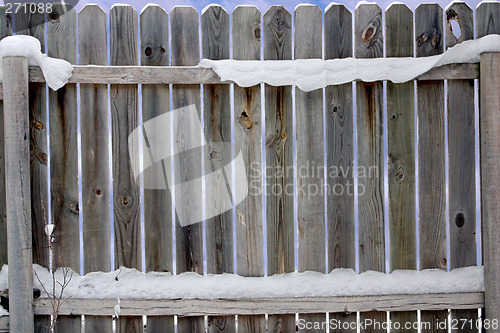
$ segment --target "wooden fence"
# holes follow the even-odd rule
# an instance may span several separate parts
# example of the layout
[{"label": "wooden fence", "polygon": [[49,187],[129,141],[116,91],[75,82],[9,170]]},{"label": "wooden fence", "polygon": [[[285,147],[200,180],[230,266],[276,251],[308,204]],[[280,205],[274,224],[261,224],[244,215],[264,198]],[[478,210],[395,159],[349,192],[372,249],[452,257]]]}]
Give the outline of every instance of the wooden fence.
[{"label": "wooden fence", "polygon": [[[96,5],[86,5],[78,14],[73,10],[38,25],[38,15],[16,14],[14,20],[0,7],[0,38],[15,32],[37,37],[50,55],[76,64],[70,83],[56,92],[47,89],[39,68],[29,68],[25,59],[4,58],[3,116],[5,124],[0,146],[0,198],[0,264],[9,263],[11,330],[46,332],[53,309],[41,299],[32,311],[32,262],[50,267],[49,244],[43,228],[51,221],[55,226],[52,268],[67,266],[78,272],[108,271],[123,266],[140,269],[144,252],[146,271],[233,273],[253,277],[307,270],[326,272],[336,268],[384,271],[399,269],[453,268],[477,265],[477,244],[482,238],[486,288],[485,294],[424,295],[399,297],[400,303],[388,296],[313,299],[124,301],[127,315],[116,320],[116,332],[143,332],[143,315],[147,315],[147,332],[208,332],[274,332],[295,332],[296,315],[314,322],[336,318],[348,323],[370,318],[385,322],[389,313],[391,322],[416,322],[419,309],[421,321],[447,320],[450,308],[452,318],[477,320],[480,307],[488,319],[500,318],[499,229],[500,163],[499,111],[500,55],[484,53],[480,64],[454,65],[437,68],[406,84],[356,82],[307,92],[291,86],[274,87],[266,85],[244,88],[221,81],[213,71],[194,67],[202,58],[223,59],[231,58],[239,60],[273,60],[433,56],[464,40],[500,32],[500,2],[485,2],[474,11],[463,3],[454,3],[445,10],[435,4],[420,5],[414,13],[402,4],[392,5],[385,13],[375,4],[360,4],[353,14],[342,5],[333,4],[324,11],[313,5],[298,6],[292,15],[282,6],[273,6],[263,14],[253,6],[239,6],[229,15],[221,6],[209,6],[200,16],[193,7],[175,7],[168,15],[160,6],[149,6],[139,14],[130,6],[113,6],[108,15]],[[253,177],[251,164],[265,165],[267,174],[259,180],[267,186],[295,186],[295,196],[270,191],[250,196],[232,210],[199,224],[181,227],[172,210],[172,195],[166,190],[139,189],[132,174],[127,137],[138,125],[173,109],[194,104],[203,115],[206,141],[232,141],[241,146],[248,177]],[[60,310],[56,332],[80,332],[83,313],[86,332],[112,332],[114,300],[69,300]],[[293,166],[297,170],[313,165],[349,170],[345,177],[301,177],[275,171]],[[476,235],[476,128],[480,125],[482,236]],[[346,188],[355,181],[365,190],[363,195],[322,191],[313,196],[299,194],[298,188]],[[475,116],[475,79],[481,79],[479,125]],[[355,176],[354,165],[377,170],[369,177]],[[450,29],[452,20],[460,22],[460,38],[456,38]],[[111,202],[114,222],[114,242],[110,238]],[[109,254],[114,244],[114,263]],[[81,134],[81,150],[78,146],[79,127]],[[84,226],[80,234],[80,215]]]}]

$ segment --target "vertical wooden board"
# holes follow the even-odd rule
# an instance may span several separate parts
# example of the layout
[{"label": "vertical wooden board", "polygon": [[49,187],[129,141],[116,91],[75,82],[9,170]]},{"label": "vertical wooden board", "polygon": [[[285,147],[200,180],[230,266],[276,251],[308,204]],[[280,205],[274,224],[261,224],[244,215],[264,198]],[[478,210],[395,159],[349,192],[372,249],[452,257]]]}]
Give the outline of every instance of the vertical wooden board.
[{"label": "vertical wooden board", "polygon": [[[174,272],[173,265],[172,210],[172,197],[169,189],[149,189],[144,187],[144,208],[145,249],[146,271],[167,272]],[[159,6],[148,6],[140,15],[141,39],[140,57],[142,66],[169,66],[169,53],[168,14]],[[142,85],[142,115],[143,123],[170,111],[170,94],[168,85]],[[174,331],[174,316],[151,316],[147,318],[147,332]],[[163,166],[170,171],[171,164],[163,161]],[[145,172],[145,178],[151,175]],[[145,179],[145,184],[155,180],[149,181]]]},{"label": "vertical wooden board", "polygon": [[[477,261],[476,252],[476,220],[475,161],[475,129],[474,80],[448,80],[447,92],[448,114],[448,133],[449,193],[450,265],[451,269],[476,265]],[[451,47],[466,40],[474,39],[473,11],[468,5],[462,2],[456,2],[447,8],[445,15],[446,21],[446,48]],[[465,320],[475,323],[478,318],[478,310],[453,310],[451,313],[452,319]],[[452,30],[451,21],[459,22],[460,28],[460,37],[457,39]],[[463,325],[462,332],[479,332],[475,325]]]},{"label": "vertical wooden board", "polygon": [[[252,188],[258,188],[262,183],[261,175],[256,171],[260,169],[262,164],[261,153],[262,134],[261,109],[261,91],[260,86],[242,88],[235,85],[234,90],[234,134],[236,146],[240,149],[245,165],[247,179],[254,182]],[[236,223],[237,273],[244,276],[264,276],[263,218],[262,195],[261,191],[253,191],[249,189],[249,194],[236,208]],[[233,58],[237,60],[260,60],[261,12],[254,6],[239,6],[232,12],[233,54]],[[261,316],[238,316],[238,331],[245,332],[265,332],[265,316]],[[237,181],[245,181],[241,179]]]},{"label": "vertical wooden board", "polygon": [[[351,82],[343,85],[325,87],[326,131],[327,188],[328,248],[328,271],[338,268],[356,269],[354,213],[354,195],[353,191],[354,185],[353,170],[353,105],[352,101],[353,95]],[[343,5],[331,5],[324,14],[324,21],[325,59],[345,58],[353,56],[352,29],[352,13]],[[330,320],[335,320],[342,323],[346,322],[353,323],[357,320],[356,313],[329,313]],[[355,330],[342,327],[338,332],[354,332]],[[330,170],[340,170],[330,174]]]},{"label": "vertical wooden board", "polygon": [[[414,82],[399,84],[387,82],[387,109],[386,113],[388,137],[388,179],[389,199],[390,270],[403,269],[417,270],[416,221],[415,129],[414,88]],[[412,57],[414,53],[413,30],[413,13],[406,5],[394,4],[386,12],[386,57]],[[397,323],[402,327],[408,322],[417,322],[417,311],[411,312],[390,312],[390,318],[392,322]],[[413,333],[419,330],[405,330]]]},{"label": "vertical wooden board", "polygon": [[[111,96],[113,188],[113,196],[115,244],[115,267],[124,266],[141,270],[140,198],[139,187],[135,182],[131,167],[128,149],[128,136],[138,125],[138,87],[134,85],[111,85]],[[137,13],[131,6],[117,5],[110,10],[110,65],[138,65],[138,24]],[[121,317],[117,320],[116,327],[117,332],[143,332],[142,317]]]},{"label": "vertical wooden board", "polygon": [[[358,205],[359,271],[363,272],[368,270],[385,271],[384,206],[384,180],[383,173],[384,167],[383,142],[383,82],[375,82],[371,83],[357,82],[356,87],[357,149]],[[357,7],[355,14],[355,58],[374,58],[383,56],[382,10],[376,4],[365,4]],[[381,322],[386,321],[386,314],[382,312],[360,313],[360,321],[369,319]],[[382,331],[372,327],[369,332],[378,332]]]},{"label": "vertical wooden board", "polygon": [[[172,8],[171,15],[171,40],[172,66],[197,65],[200,59],[199,46],[199,36],[198,13],[193,7],[181,6]],[[178,218],[176,218],[176,272],[181,273],[187,271],[193,271],[203,274],[203,241],[202,224],[198,223],[182,227],[179,222]],[[173,109],[187,106],[195,104],[199,116],[201,114],[200,103],[200,85],[172,85],[173,103]],[[204,332],[204,317],[190,317],[188,318],[178,318],[178,331],[193,332]],[[183,174],[183,178],[190,173],[192,161],[187,161],[182,157],[183,153],[176,155],[174,168],[178,169]],[[176,207],[177,210],[182,207]]]},{"label": "vertical wooden board", "polygon": [[[29,83],[30,132],[30,189],[32,194],[31,201],[32,241],[33,262],[48,268],[50,263],[48,239],[44,231],[45,227],[48,223],[49,199],[47,156],[48,147],[47,142],[47,126],[46,83]],[[43,24],[43,14],[37,14],[30,15],[22,11],[18,11],[14,16],[15,21],[13,30],[18,34],[23,35],[29,35],[38,39],[41,44],[41,51],[45,53],[45,24]],[[48,332],[50,327],[50,316],[35,316],[35,332]]]},{"label": "vertical wooden board", "polygon": [[[80,271],[79,199],[78,172],[78,155],[77,138],[78,134],[77,113],[77,97],[76,84],[68,84],[56,91],[49,89],[49,108],[50,142],[51,203],[52,221],[54,225],[53,268],[62,267],[69,267],[78,272]],[[77,63],[76,26],[76,11],[67,9],[64,4],[54,3],[52,9],[53,17],[58,17],[48,21],[47,30],[48,56],[63,59],[73,64]],[[80,331],[81,317],[58,316],[55,328],[55,332]]]},{"label": "vertical wooden board", "polygon": [[[269,190],[266,194],[267,252],[267,274],[271,275],[291,272],[295,271],[294,246],[294,207],[293,174],[290,170],[293,165],[293,123],[292,86],[276,87],[265,85],[265,112],[266,186]],[[291,14],[282,6],[273,6],[263,15],[264,60],[292,60],[292,21]],[[268,332],[289,332],[295,330],[295,315],[268,315]]]},{"label": "vertical wooden board", "polygon": [[[297,213],[298,237],[298,270],[301,272],[309,270],[321,272],[325,272],[325,226],[324,177],[323,171],[324,167],[323,118],[323,90],[319,89],[309,92],[304,92],[296,87],[296,117],[297,199],[298,209]],[[322,12],[316,5],[304,5],[296,8],[294,14],[294,24],[295,38],[294,53],[295,59],[322,59]],[[309,314],[305,315],[299,314],[300,319],[310,322],[324,322],[327,314]]]},{"label": "vertical wooden board", "polygon": [[[447,266],[446,222],[445,213],[446,202],[445,183],[444,93],[444,81],[418,81],[417,85],[418,153],[418,187],[419,217],[418,215],[420,241],[419,245],[420,263],[420,269],[440,268],[446,270]],[[416,9],[415,18],[416,57],[436,55],[443,52],[443,12],[441,6],[434,4],[423,4]],[[421,311],[421,321],[447,321],[447,311]],[[430,332],[441,332],[435,326]]]},{"label": "vertical wooden board", "polygon": [[[7,245],[7,229],[6,220],[5,183],[5,170],[4,165],[5,161],[4,146],[4,138],[3,125],[0,128],[0,197],[0,266],[6,265],[8,260]],[[11,35],[12,33],[11,19],[10,14],[6,14],[6,10],[4,6],[0,6],[0,40],[7,36]],[[3,100],[0,100],[0,125],[3,124],[4,119]]]},{"label": "vertical wooden board", "polygon": [[[217,216],[206,220],[206,241],[207,263],[207,273],[211,274],[234,273],[233,240],[233,211],[229,210]],[[204,134],[207,142],[231,142],[231,120],[230,85],[204,85]],[[230,55],[229,34],[229,15],[220,5],[211,5],[204,10],[201,16],[202,50],[202,57],[213,60],[228,59]],[[236,332],[235,316],[222,316],[216,317],[208,316],[207,332]],[[215,171],[214,165],[205,165],[204,175]]]},{"label": "vertical wooden board", "polygon": [[[80,114],[82,170],[82,203],[83,225],[83,255],[84,273],[96,271],[109,271],[111,267],[110,244],[110,200],[109,167],[109,142],[108,89],[107,85],[94,85],[80,84]],[[96,5],[86,5],[78,15],[78,21],[79,65],[107,65],[107,42],[106,13]],[[85,316],[85,328],[91,331],[102,332],[112,330],[112,317]]]}]

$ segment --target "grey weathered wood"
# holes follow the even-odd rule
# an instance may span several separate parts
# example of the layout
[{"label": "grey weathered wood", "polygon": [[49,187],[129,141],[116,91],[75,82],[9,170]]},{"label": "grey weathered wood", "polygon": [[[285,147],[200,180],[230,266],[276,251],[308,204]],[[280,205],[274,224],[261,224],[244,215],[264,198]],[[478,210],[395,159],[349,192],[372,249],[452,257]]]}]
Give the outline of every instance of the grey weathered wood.
[{"label": "grey weathered wood", "polygon": [[[387,83],[387,109],[386,113],[388,137],[388,171],[390,255],[389,262],[391,271],[397,269],[417,269],[416,224],[415,132],[414,82],[399,84]],[[413,13],[406,5],[394,4],[386,12],[386,57],[412,57],[414,52],[413,43]],[[390,317],[392,322],[398,322],[403,328],[406,322],[417,322],[417,312],[391,312]],[[417,333],[417,329],[407,331]]]},{"label": "grey weathered wood", "polygon": [[[198,13],[193,7],[174,7],[171,12],[171,35],[172,42],[171,46],[172,60],[172,65],[178,66],[195,65],[200,61],[199,44],[199,36]],[[202,224],[200,223],[181,227],[176,217],[176,269],[177,273],[188,271],[194,271],[199,273],[203,273],[203,243]],[[200,85],[172,85],[173,101],[173,109],[187,106],[195,104],[199,116],[201,114],[200,103]],[[204,317],[189,318],[178,318],[178,330],[188,332],[204,332]],[[177,169],[183,179],[187,178],[194,166],[192,166],[193,161],[185,161],[181,152],[175,160],[174,169]],[[176,205],[175,209],[189,209],[189,206],[180,207],[180,205]],[[183,194],[189,197],[194,195],[190,193]],[[178,125],[182,127],[183,123]]]},{"label": "grey weathered wood", "polygon": [[[266,169],[266,188],[271,189],[266,196],[267,250],[267,275],[287,273],[295,271],[295,262],[294,247],[295,243],[294,232],[294,207],[293,184],[293,172],[285,172],[293,166],[293,123],[292,86],[276,87],[265,85],[265,125]],[[292,23],[291,14],[282,6],[273,6],[263,15],[264,60],[292,60]],[[268,315],[268,332],[289,332],[295,330],[295,315]]]},{"label": "grey weathered wood", "polygon": [[[326,152],[327,170],[340,170],[338,173],[331,174],[327,171],[327,190],[328,256],[328,271],[338,268],[356,268],[354,216],[354,195],[347,190],[353,189],[354,180],[353,167],[353,99],[352,82],[343,85],[326,87],[325,91],[326,129]],[[324,26],[325,44],[324,49],[325,59],[345,58],[353,56],[352,27],[352,14],[344,5],[332,5],[324,14]],[[348,323],[356,323],[356,313],[330,313],[329,318]],[[336,331],[343,332],[354,332],[355,330],[342,327]]]},{"label": "grey weathered wood", "polygon": [[[146,271],[169,272],[174,272],[173,261],[172,214],[172,197],[169,189],[152,189],[144,188],[144,211],[145,249]],[[140,14],[141,40],[140,58],[142,66],[169,66],[169,53],[168,14],[159,6],[150,6]],[[142,90],[142,115],[143,123],[170,111],[170,94],[168,85],[143,85]],[[155,332],[174,331],[174,316],[154,316],[147,319],[147,332]],[[171,164],[163,160],[163,167],[170,172]],[[155,180],[145,179],[145,184]],[[144,173],[145,178],[153,174]]]},{"label": "grey weathered wood", "polygon": [[[475,163],[475,125],[474,80],[449,80],[447,85],[448,125],[449,201],[450,255],[450,269],[476,265],[477,261],[476,252],[476,218]],[[448,6],[445,15],[447,29],[445,29],[446,41],[446,49],[466,40],[474,39],[473,11],[467,4],[458,2]],[[466,311],[452,311],[451,315],[453,319],[477,321],[478,317],[478,310],[468,310]],[[451,28],[452,20],[460,24],[460,37],[456,39]],[[478,328],[469,326],[462,328],[462,332],[478,332]]]},{"label": "grey weathered wood", "polygon": [[[297,182],[297,203],[298,207],[297,214],[298,242],[298,271],[304,271],[309,270],[325,272],[325,225],[324,178],[323,171],[318,171],[324,169],[323,116],[323,92],[321,88],[311,92],[304,92],[296,88],[296,99],[295,106],[296,118]],[[295,36],[294,55],[296,59],[322,58],[322,12],[316,5],[298,6],[294,13],[294,24]],[[299,318],[309,321],[326,321],[326,314],[319,314],[305,315],[299,314]],[[308,172],[298,172],[304,169]]]},{"label": "grey weathered wood", "polygon": [[[207,273],[220,274],[234,272],[233,229],[233,211],[229,210],[221,214],[206,220],[206,237]],[[226,85],[204,85],[204,132],[207,142],[231,142],[231,121],[230,86]],[[229,15],[220,5],[212,5],[204,11],[201,16],[202,50],[202,57],[215,60],[228,59],[230,55],[229,24]],[[207,332],[236,332],[235,316],[213,317],[209,315]],[[204,174],[216,171],[215,164],[205,165]],[[207,198],[206,202],[210,203],[213,198]],[[232,160],[231,157],[224,160]]]},{"label": "grey weathered wood", "polygon": [[[245,315],[266,314],[312,313],[325,312],[359,312],[375,310],[382,311],[406,311],[448,309],[471,309],[483,306],[485,300],[484,293],[457,293],[453,294],[429,294],[358,296],[300,298],[237,299],[158,299],[121,299],[121,315],[125,316],[136,315],[170,315],[189,316],[212,315],[231,315],[236,313]],[[70,298],[60,308],[61,314],[74,313],[88,315],[113,315],[116,299],[76,299]],[[51,313],[51,307],[47,299],[42,298],[35,301],[35,314],[46,314]]]},{"label": "grey weathered wood", "polygon": [[[31,191],[32,195],[31,200],[32,240],[33,262],[48,268],[50,264],[49,246],[48,239],[44,231],[45,226],[51,222],[48,220],[49,202],[49,198],[47,158],[48,149],[47,138],[47,125],[46,83],[30,83],[29,87],[30,119],[30,173]],[[33,36],[39,40],[41,44],[41,50],[45,52],[45,24],[43,24],[43,14],[36,13],[31,15],[21,10],[14,14],[15,24],[13,29],[17,34]],[[48,332],[50,325],[50,317],[46,316],[42,317],[35,317],[35,332]]]},{"label": "grey weathered wood", "polygon": [[[237,273],[244,276],[264,276],[264,252],[262,192],[258,190],[262,183],[262,175],[257,171],[262,164],[261,155],[262,134],[261,103],[261,91],[260,86],[242,88],[235,85],[234,90],[234,134],[236,146],[239,147],[244,161],[247,179],[253,181],[253,185],[249,189],[249,194],[243,202],[236,206],[236,237]],[[259,60],[261,52],[260,46],[261,32],[261,13],[256,7],[250,6],[236,8],[232,13],[233,53],[233,58],[237,60]],[[238,331],[244,331],[265,332],[265,316],[248,317],[238,316]],[[239,182],[244,181],[238,178]]]},{"label": "grey weathered wood", "polygon": [[[140,197],[139,187],[135,182],[131,168],[128,147],[128,136],[138,125],[138,86],[121,86],[111,85],[110,89],[112,125],[113,204],[114,212],[115,254],[115,268],[122,266],[141,269]],[[138,21],[136,11],[130,6],[119,5],[112,8],[110,12],[110,65],[138,65]],[[117,332],[143,332],[142,317],[120,317],[117,321]]]},{"label": "grey weathered wood", "polygon": [[[52,222],[55,226],[53,234],[54,243],[52,248],[53,260],[53,268],[62,267],[69,267],[78,272],[80,271],[80,244],[78,168],[78,155],[77,138],[78,134],[77,113],[77,89],[76,84],[68,84],[56,91],[49,89],[50,159],[50,172],[51,204]],[[64,4],[53,3],[53,14],[59,15],[58,19],[50,19],[47,24],[47,34],[48,56],[63,59],[73,64],[77,63],[77,48],[76,41],[77,31],[75,10],[68,10]],[[65,316],[58,316],[55,328],[56,332],[80,331],[81,318]]]},{"label": "grey weathered wood", "polygon": [[[384,206],[384,179],[383,172],[384,168],[383,139],[383,82],[364,83],[359,81],[356,85],[356,103],[357,143],[358,207],[359,271],[363,272],[368,270],[385,271]],[[356,58],[374,58],[383,56],[382,10],[376,4],[366,4],[358,6],[355,12],[355,27],[354,42]],[[386,313],[371,312],[360,314],[360,320],[370,319],[382,322],[386,320]],[[374,333],[381,331],[373,329]]]},{"label": "grey weathered wood", "polygon": [[500,3],[496,2],[484,2],[479,5],[476,10],[476,37],[479,38],[489,34],[500,34]]},{"label": "grey weathered wood", "polygon": [[[96,85],[80,84],[80,114],[82,170],[82,203],[83,225],[83,257],[84,273],[96,271],[107,271],[111,269],[110,243],[110,200],[111,190],[109,180],[109,128],[108,87],[104,85]],[[107,42],[106,13],[96,5],[87,5],[78,13],[79,36],[79,65],[107,65]],[[85,329],[92,331],[108,331],[112,329],[112,317],[85,316]]]},{"label": "grey weathered wood", "polygon": [[34,332],[33,309],[32,305],[33,299],[33,281],[31,239],[32,228],[30,211],[31,205],[31,199],[29,183],[29,120],[28,59],[23,57],[3,57],[3,76],[10,79],[5,81],[4,120],[3,127],[4,137],[6,189],[5,187],[9,274],[8,272],[9,297],[9,318],[11,332]]},{"label": "grey weathered wood", "polygon": [[[483,53],[481,57],[481,78],[480,85],[481,89],[480,102],[480,138],[481,160],[481,210],[483,222],[483,246],[485,273],[485,318],[491,320],[497,319],[500,312],[500,267],[497,260],[500,255],[500,208],[496,199],[500,194],[500,187],[499,183],[500,175],[500,170],[498,162],[500,158],[499,134],[498,127],[500,123],[500,95],[499,91],[500,81],[500,53]],[[497,329],[490,329],[486,332],[493,332]]]},{"label": "grey weathered wood", "polygon": [[[0,267],[7,263],[7,231],[6,216],[5,193],[5,172],[4,165],[5,161],[4,146],[4,140],[3,127],[0,126],[0,165],[3,167],[0,167]],[[10,14],[5,14],[5,6],[0,6],[0,39],[12,34],[12,28],[10,18]],[[3,101],[0,101],[0,125],[3,124]]]},{"label": "grey weathered wood", "polygon": [[[418,156],[418,187],[419,217],[418,215],[420,241],[418,245],[420,250],[420,269],[437,268],[447,269],[446,236],[446,210],[445,176],[444,97],[444,81],[428,81],[426,82],[417,82]],[[416,9],[415,18],[416,57],[436,55],[443,52],[443,12],[441,6],[434,4],[423,4]],[[444,311],[433,312],[422,311],[421,315],[422,321],[446,320],[448,312]],[[441,331],[434,327],[431,332]]]}]

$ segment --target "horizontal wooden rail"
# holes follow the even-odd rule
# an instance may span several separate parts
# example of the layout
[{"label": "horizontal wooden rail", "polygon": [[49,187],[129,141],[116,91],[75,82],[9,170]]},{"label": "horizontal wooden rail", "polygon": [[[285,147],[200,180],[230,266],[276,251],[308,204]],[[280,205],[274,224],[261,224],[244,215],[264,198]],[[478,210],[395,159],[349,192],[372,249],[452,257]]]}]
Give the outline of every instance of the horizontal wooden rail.
[{"label": "horizontal wooden rail", "polygon": [[[97,84],[230,84],[234,82],[230,81],[221,81],[220,77],[211,69],[201,68],[194,66],[173,66],[169,67],[151,66],[74,66],[73,74],[68,83]],[[417,77],[417,80],[472,79],[479,79],[479,64],[453,64],[435,68]],[[30,67],[29,72],[29,82],[45,82],[42,72],[39,67]],[[3,99],[3,86],[0,85],[0,99]]]},{"label": "horizontal wooden rail", "polygon": [[[193,316],[208,315],[232,315],[237,314],[244,315],[269,314],[318,313],[384,311],[406,311],[456,309],[476,309],[484,307],[484,293],[455,293],[451,294],[396,295],[362,296],[352,296],[309,298],[304,297],[296,298],[241,299],[122,299],[120,303],[121,315],[126,316],[148,315],[152,316],[165,315]],[[68,298],[59,309],[59,315],[91,315],[110,316],[114,314],[114,308],[117,303],[117,299],[84,299]],[[35,315],[50,315],[53,311],[50,301],[44,297],[35,301]]]}]

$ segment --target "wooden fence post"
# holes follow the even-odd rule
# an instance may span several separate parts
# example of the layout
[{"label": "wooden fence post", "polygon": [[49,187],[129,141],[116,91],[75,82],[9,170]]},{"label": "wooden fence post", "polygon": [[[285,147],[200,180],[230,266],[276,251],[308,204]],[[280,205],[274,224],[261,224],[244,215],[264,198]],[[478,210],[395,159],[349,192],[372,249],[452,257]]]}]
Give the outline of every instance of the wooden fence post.
[{"label": "wooden fence post", "polygon": [[33,280],[31,242],[31,207],[30,184],[29,118],[28,79],[28,59],[23,57],[4,57],[3,61],[4,117],[5,152],[6,197],[7,229],[9,271],[8,275],[9,285],[9,298],[10,328],[12,332],[34,332],[33,298],[32,294],[33,286]]},{"label": "wooden fence post", "polygon": [[[481,196],[484,263],[485,271],[485,302],[486,320],[497,320],[500,312],[500,267],[497,262],[500,255],[500,207],[497,200],[500,195],[500,147],[498,143],[500,139],[500,133],[498,129],[500,125],[500,53],[483,53],[480,59],[480,128]],[[497,331],[490,327],[487,332]]]}]

